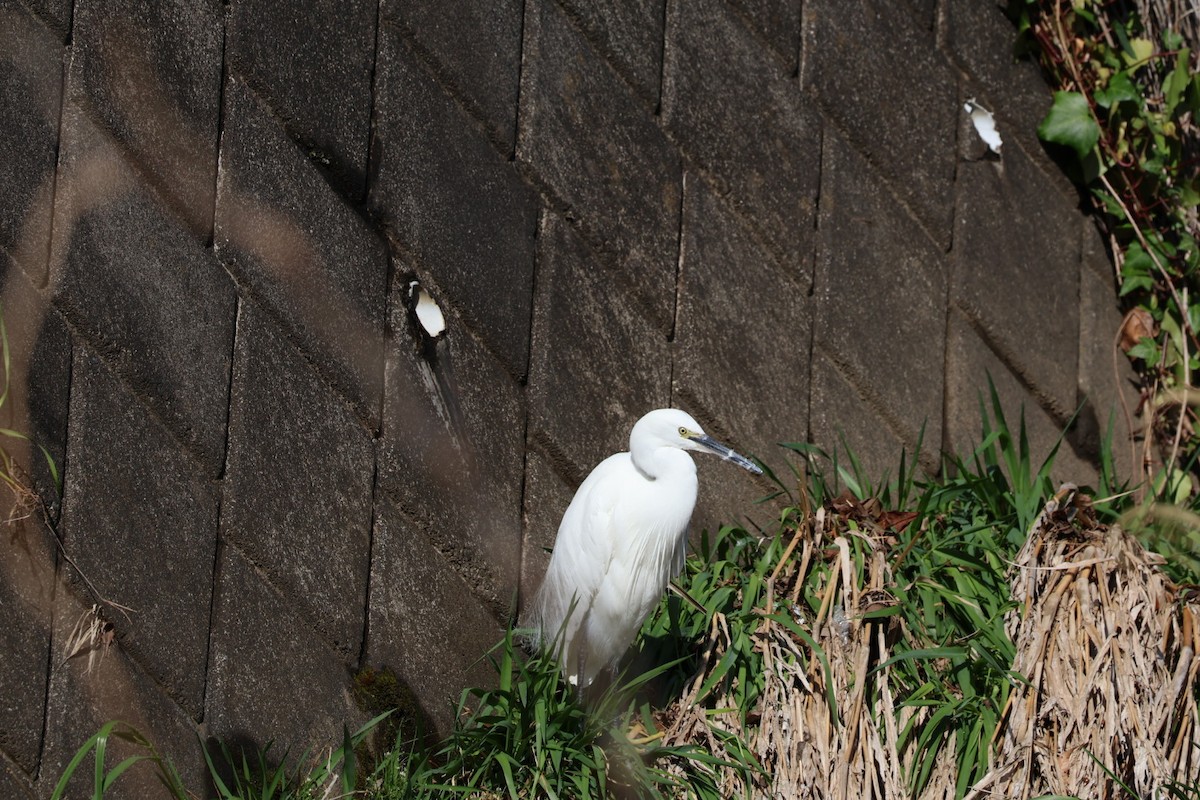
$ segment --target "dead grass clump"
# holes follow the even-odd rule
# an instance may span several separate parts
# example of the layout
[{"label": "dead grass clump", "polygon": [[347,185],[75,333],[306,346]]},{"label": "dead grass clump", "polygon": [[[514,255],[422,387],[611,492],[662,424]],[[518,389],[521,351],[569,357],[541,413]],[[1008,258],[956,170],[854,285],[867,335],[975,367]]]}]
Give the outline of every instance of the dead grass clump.
[{"label": "dead grass clump", "polygon": [[[851,798],[867,800],[904,796],[904,766],[898,756],[899,723],[888,679],[890,667],[871,673],[887,659],[896,628],[894,619],[863,620],[863,614],[893,604],[887,587],[892,583],[884,551],[864,534],[827,531],[828,516],[822,508],[807,527],[799,527],[766,583],[766,608],[753,639],[764,670],[764,689],[754,710],[748,714],[749,730],[741,730],[737,713],[712,714],[711,709],[736,709],[732,685],[722,683],[711,697],[701,697],[700,689],[723,658],[731,640],[725,618],[715,615],[703,669],[676,708],[677,714],[664,742],[668,745],[695,742],[724,757],[723,737],[713,735],[713,728],[739,735],[749,745],[766,773],[758,786],[747,787],[733,774],[726,775],[726,796],[752,795],[777,798]],[[810,573],[819,562],[831,567],[820,575],[821,606],[811,619],[799,596]],[[870,554],[866,568],[867,580],[858,580],[849,536],[858,536]]]},{"label": "dead grass clump", "polygon": [[1183,598],[1160,568],[1164,561],[1120,528],[1096,525],[1083,498],[1069,492],[1047,508],[1019,555],[1012,572],[1013,596],[1023,608],[1009,617],[1008,630],[1018,649],[1013,668],[1029,681],[1013,690],[999,731],[993,771],[976,788],[974,796],[1027,797],[1050,794],[1097,798],[1124,797],[1126,788],[1143,797],[1157,797],[1165,783],[1194,780],[1200,773],[1200,728],[1195,697],[1200,664],[1195,657],[1200,606]]}]

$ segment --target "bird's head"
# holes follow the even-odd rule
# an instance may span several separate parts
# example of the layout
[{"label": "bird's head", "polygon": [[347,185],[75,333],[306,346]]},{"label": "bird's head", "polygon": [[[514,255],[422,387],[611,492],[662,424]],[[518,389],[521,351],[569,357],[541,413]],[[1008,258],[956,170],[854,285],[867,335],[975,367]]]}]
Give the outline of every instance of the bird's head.
[{"label": "bird's head", "polygon": [[635,424],[630,437],[630,451],[636,455],[639,451],[665,447],[709,453],[738,465],[757,475],[762,474],[762,470],[755,464],[705,433],[699,424],[692,416],[681,410],[668,408],[649,412]]}]

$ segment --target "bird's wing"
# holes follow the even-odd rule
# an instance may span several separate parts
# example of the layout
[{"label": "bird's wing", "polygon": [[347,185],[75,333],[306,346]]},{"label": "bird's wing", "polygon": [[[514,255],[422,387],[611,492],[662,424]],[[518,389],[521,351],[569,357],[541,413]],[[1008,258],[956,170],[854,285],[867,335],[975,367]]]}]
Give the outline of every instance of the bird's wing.
[{"label": "bird's wing", "polygon": [[619,453],[604,460],[589,475],[580,487],[563,517],[555,544],[555,556],[562,554],[571,566],[567,573],[572,579],[581,604],[587,605],[599,587],[613,558],[614,546],[611,522],[619,496],[619,487],[614,479],[626,469],[633,469],[627,453]]},{"label": "bird's wing", "polygon": [[617,479],[623,469],[634,469],[627,453],[612,455],[596,467],[579,487],[560,524],[550,564],[538,596],[539,626],[544,639],[562,635],[563,660],[569,674],[573,676],[582,644],[577,635],[609,568],[614,552],[610,521],[618,498]]}]

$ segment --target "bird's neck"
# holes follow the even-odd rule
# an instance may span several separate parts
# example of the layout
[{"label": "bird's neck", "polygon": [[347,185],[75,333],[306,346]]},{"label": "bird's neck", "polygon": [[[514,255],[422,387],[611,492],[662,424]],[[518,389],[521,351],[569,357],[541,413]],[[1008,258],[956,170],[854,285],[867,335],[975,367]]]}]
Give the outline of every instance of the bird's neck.
[{"label": "bird's neck", "polygon": [[682,450],[666,447],[657,447],[645,450],[631,449],[631,459],[635,467],[647,480],[654,481],[664,478],[695,476],[696,472],[695,464],[691,456]]}]

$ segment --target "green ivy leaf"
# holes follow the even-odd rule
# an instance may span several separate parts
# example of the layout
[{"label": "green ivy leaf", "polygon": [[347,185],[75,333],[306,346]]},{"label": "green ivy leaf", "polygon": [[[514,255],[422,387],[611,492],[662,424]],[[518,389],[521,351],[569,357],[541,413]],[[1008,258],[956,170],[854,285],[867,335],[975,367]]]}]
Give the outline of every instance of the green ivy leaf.
[{"label": "green ivy leaf", "polygon": [[1100,130],[1083,95],[1077,92],[1057,91],[1055,95],[1054,103],[1049,112],[1038,128],[1039,137],[1045,141],[1065,145],[1073,148],[1082,160],[1089,153],[1099,140]]},{"label": "green ivy leaf", "polygon": [[1169,117],[1173,115],[1179,105],[1180,100],[1191,82],[1192,76],[1189,69],[1189,48],[1184,48],[1179,51],[1175,67],[1167,76],[1162,83],[1164,96],[1166,103],[1165,114]]},{"label": "green ivy leaf", "polygon": [[1153,267],[1152,259],[1139,242],[1134,241],[1128,246],[1122,266],[1122,274],[1127,277],[1149,274]]},{"label": "green ivy leaf", "polygon": [[1187,88],[1185,99],[1188,108],[1192,113],[1194,117],[1200,116],[1200,72],[1192,77]]},{"label": "green ivy leaf", "polygon": [[1154,45],[1150,40],[1143,38],[1135,38],[1129,40],[1129,47],[1123,56],[1128,66],[1140,66],[1150,59],[1154,53]]},{"label": "green ivy leaf", "polygon": [[1114,74],[1105,88],[1098,91],[1094,94],[1095,100],[1101,107],[1108,108],[1123,102],[1134,102],[1140,104],[1141,97],[1127,73],[1123,71]]},{"label": "green ivy leaf", "polygon": [[1159,357],[1159,349],[1154,340],[1148,337],[1144,337],[1141,341],[1129,349],[1127,355],[1131,358],[1145,360],[1147,367],[1151,368],[1157,365]]},{"label": "green ivy leaf", "polygon": [[1138,275],[1124,280],[1120,289],[1119,296],[1123,297],[1139,290],[1150,291],[1153,287],[1153,281],[1151,277],[1147,275]]}]

